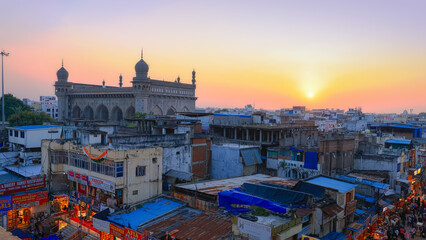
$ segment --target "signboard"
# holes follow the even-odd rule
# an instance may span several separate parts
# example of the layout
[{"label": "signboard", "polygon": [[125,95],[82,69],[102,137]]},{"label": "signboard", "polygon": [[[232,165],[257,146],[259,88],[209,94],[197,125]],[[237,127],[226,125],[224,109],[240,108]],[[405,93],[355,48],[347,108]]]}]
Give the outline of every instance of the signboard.
[{"label": "signboard", "polygon": [[93,217],[93,226],[94,228],[103,232],[110,233],[110,222],[99,219],[95,217]]},{"label": "signboard", "polygon": [[355,212],[356,208],[356,206],[357,200],[354,200],[346,204],[346,216],[350,215],[351,213]]},{"label": "signboard", "polygon": [[254,222],[238,217],[238,230],[242,233],[246,233],[250,236],[248,237],[251,238],[255,240],[271,240],[272,228],[269,226]]},{"label": "signboard", "polygon": [[4,196],[0,197],[0,212],[3,211],[11,210],[12,208],[12,196],[10,195],[8,196]]},{"label": "signboard", "polygon": [[31,190],[42,188],[46,187],[46,184],[45,177],[39,177],[35,178],[19,181],[0,184],[0,195],[8,195],[14,193]]},{"label": "signboard", "polygon": [[78,192],[84,195],[86,195],[87,191],[87,186],[82,184],[78,183]]},{"label": "signboard", "polygon": [[110,223],[110,234],[111,234],[121,239],[124,239],[125,234],[125,230],[122,228],[112,223]]},{"label": "signboard", "polygon": [[125,227],[125,239],[130,240],[146,240],[146,236],[145,235],[143,239],[142,237],[142,234],[129,228]]},{"label": "signboard", "polygon": [[87,203],[84,202],[78,198],[73,196],[68,196],[69,198],[69,202],[76,204],[84,208],[88,207],[87,206]]},{"label": "signboard", "polygon": [[303,240],[319,240],[319,238],[312,237],[310,236],[302,235],[301,238]]},{"label": "signboard", "polygon": [[48,202],[48,191],[43,191],[41,192],[27,194],[15,196],[12,197],[13,209],[19,209],[36,206],[42,205],[44,203]]},{"label": "signboard", "polygon": [[110,192],[115,193],[115,184],[116,183],[112,182],[98,178],[90,176],[89,177],[89,186],[91,186],[100,189]]},{"label": "signboard", "polygon": [[88,185],[88,177],[85,175],[80,174],[72,171],[68,171],[68,180],[76,182],[84,185]]}]

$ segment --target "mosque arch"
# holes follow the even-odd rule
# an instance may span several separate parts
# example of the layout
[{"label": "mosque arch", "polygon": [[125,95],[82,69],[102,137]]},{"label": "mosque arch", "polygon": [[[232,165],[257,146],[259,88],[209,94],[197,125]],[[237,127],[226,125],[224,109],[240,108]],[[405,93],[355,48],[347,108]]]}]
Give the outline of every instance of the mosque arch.
[{"label": "mosque arch", "polygon": [[84,109],[83,114],[83,118],[86,120],[94,120],[94,112],[92,108],[93,107],[87,106]]},{"label": "mosque arch", "polygon": [[182,110],[182,112],[189,112],[189,109],[185,106]]},{"label": "mosque arch", "polygon": [[78,119],[80,118],[81,110],[78,105],[75,105],[72,110],[72,118]]},{"label": "mosque arch", "polygon": [[123,113],[120,107],[116,106],[112,109],[111,118],[114,121],[119,121],[123,120]]},{"label": "mosque arch", "polygon": [[167,111],[166,115],[175,115],[176,111],[177,110],[173,107],[170,107]]},{"label": "mosque arch", "polygon": [[98,106],[96,110],[95,119],[98,120],[103,120],[108,121],[109,119],[109,112],[106,106],[102,104]]},{"label": "mosque arch", "polygon": [[155,115],[163,115],[163,112],[161,108],[157,105],[150,111]]},{"label": "mosque arch", "polygon": [[131,106],[127,108],[125,116],[127,117],[125,118],[131,118],[135,113],[135,108],[132,106]]}]

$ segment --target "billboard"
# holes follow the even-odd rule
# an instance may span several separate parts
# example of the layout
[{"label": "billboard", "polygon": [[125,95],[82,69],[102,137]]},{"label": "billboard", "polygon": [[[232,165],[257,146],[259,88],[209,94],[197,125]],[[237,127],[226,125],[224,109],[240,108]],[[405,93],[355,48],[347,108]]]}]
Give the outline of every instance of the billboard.
[{"label": "billboard", "polygon": [[14,193],[37,189],[46,187],[46,184],[45,177],[38,177],[36,178],[35,178],[24,180],[13,182],[11,182],[0,184],[0,195],[8,195]]}]

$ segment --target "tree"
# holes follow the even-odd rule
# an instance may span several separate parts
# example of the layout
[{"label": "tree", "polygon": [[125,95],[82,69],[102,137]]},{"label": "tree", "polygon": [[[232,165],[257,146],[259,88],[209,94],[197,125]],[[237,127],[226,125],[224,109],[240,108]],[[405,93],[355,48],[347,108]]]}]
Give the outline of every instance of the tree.
[{"label": "tree", "polygon": [[[12,114],[16,114],[22,111],[30,111],[30,107],[26,105],[19,99],[15,97],[11,94],[6,94],[4,95],[5,101],[5,119],[8,119]],[[3,99],[1,97],[0,100],[0,107],[2,103]],[[0,116],[2,113],[2,111],[1,107],[0,108]]]},{"label": "tree", "polygon": [[39,113],[35,113],[30,111],[21,111],[21,112],[14,114],[10,115],[8,119],[9,125],[10,126],[17,126],[36,125],[40,125],[44,123],[45,122],[53,122],[54,120],[47,114],[43,112]]},{"label": "tree", "polygon": [[135,119],[139,119],[137,118],[144,119],[147,115],[147,113],[143,113],[137,112],[130,118]]}]

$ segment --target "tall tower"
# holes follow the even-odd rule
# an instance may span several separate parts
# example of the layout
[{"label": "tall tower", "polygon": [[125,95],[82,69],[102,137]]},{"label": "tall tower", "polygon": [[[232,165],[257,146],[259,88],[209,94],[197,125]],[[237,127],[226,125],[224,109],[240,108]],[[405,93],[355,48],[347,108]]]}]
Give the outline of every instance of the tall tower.
[{"label": "tall tower", "polygon": [[193,69],[192,74],[192,83],[195,87],[196,79],[195,78],[196,74],[195,69]]},{"label": "tall tower", "polygon": [[64,120],[69,117],[70,117],[70,110],[71,108],[67,95],[71,88],[71,84],[68,81],[68,76],[69,76],[68,72],[63,66],[63,59],[61,68],[57,71],[57,80],[55,83],[55,95],[57,96],[58,102],[58,120]]},{"label": "tall tower", "polygon": [[143,60],[143,52],[141,52],[141,59],[136,63],[135,67],[136,77],[134,77],[132,82],[134,95],[135,97],[135,112],[137,112],[144,113],[148,111],[147,108],[148,99],[149,93],[151,86],[151,81],[148,77],[148,73],[149,67],[147,63]]}]

